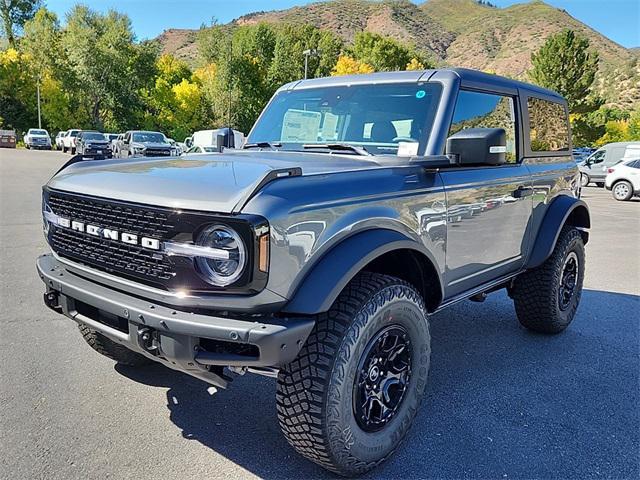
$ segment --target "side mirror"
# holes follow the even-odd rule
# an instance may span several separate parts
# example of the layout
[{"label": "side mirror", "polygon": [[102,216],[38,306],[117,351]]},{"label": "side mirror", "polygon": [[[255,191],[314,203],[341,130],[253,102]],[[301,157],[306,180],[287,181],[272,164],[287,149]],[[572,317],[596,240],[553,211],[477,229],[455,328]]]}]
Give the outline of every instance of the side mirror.
[{"label": "side mirror", "polygon": [[504,129],[496,128],[468,128],[460,131],[448,138],[446,142],[446,154],[452,159],[453,163],[461,165],[500,165],[506,163],[506,133]]}]

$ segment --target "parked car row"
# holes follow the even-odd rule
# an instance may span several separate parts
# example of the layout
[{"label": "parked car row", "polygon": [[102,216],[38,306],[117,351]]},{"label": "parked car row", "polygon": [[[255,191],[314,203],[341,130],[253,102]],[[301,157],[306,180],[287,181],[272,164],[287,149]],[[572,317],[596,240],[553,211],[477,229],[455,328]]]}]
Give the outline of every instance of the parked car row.
[{"label": "parked car row", "polygon": [[614,198],[621,201],[628,200],[635,196],[640,195],[640,142],[616,142],[605,145],[597,150],[578,165],[581,175],[581,183],[584,188],[592,182],[599,187],[605,187],[612,192]]},{"label": "parked car row", "polygon": [[24,138],[26,148],[44,148],[49,149],[53,147],[66,153],[77,154],[88,156],[103,156],[107,158],[123,158],[161,156],[176,156],[184,154],[201,153],[210,153],[219,151],[221,147],[228,148],[242,148],[246,136],[241,132],[227,128],[206,130],[196,131],[182,143],[166,137],[162,132],[139,130],[131,130],[121,134],[100,132],[91,130],[72,129],[58,132],[53,141],[46,129],[30,129]]}]

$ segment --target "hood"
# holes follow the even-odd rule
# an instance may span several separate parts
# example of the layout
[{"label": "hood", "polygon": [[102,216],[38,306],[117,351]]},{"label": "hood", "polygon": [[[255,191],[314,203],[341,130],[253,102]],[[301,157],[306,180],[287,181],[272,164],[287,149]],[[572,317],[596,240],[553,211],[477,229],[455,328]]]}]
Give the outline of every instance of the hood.
[{"label": "hood", "polygon": [[347,155],[335,155],[299,153],[241,152],[217,153],[194,158],[143,159],[124,162],[118,160],[88,161],[77,162],[64,169],[53,177],[48,184],[50,188],[100,197],[158,206],[225,213],[235,212],[273,171],[301,167],[303,175],[380,167],[378,163]]}]

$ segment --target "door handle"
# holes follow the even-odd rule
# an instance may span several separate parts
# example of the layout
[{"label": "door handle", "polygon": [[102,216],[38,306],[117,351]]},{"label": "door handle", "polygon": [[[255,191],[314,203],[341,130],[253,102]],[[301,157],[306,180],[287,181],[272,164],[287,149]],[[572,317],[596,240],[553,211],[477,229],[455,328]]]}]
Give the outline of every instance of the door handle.
[{"label": "door handle", "polygon": [[515,198],[522,198],[533,195],[534,192],[532,187],[519,186],[514,192],[513,190],[512,196]]}]

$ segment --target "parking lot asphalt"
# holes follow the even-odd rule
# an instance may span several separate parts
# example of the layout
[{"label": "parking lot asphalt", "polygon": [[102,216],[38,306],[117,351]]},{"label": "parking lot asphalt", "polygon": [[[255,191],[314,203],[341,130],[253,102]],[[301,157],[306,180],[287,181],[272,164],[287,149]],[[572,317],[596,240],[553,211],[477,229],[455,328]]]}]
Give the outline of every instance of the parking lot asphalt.
[{"label": "parking lot asphalt", "polygon": [[[531,334],[518,325],[511,300],[503,293],[491,294],[483,304],[465,302],[432,317],[432,363],[427,397],[411,431],[396,455],[366,478],[440,478],[445,479],[528,478],[639,478],[640,437],[639,329],[640,295],[640,201],[617,203],[607,191],[588,186],[582,195],[591,208],[593,228],[588,246],[585,288],[576,319],[567,331],[557,337]],[[159,366],[136,370],[121,367],[91,350],[82,340],[73,322],[46,309],[42,302],[43,286],[35,271],[35,258],[46,251],[40,212],[40,188],[68,157],[62,153],[0,150],[0,479],[187,478],[332,478],[330,474],[297,456],[281,435],[275,417],[274,380],[250,375],[239,377],[227,391],[218,391],[201,382]]]}]

